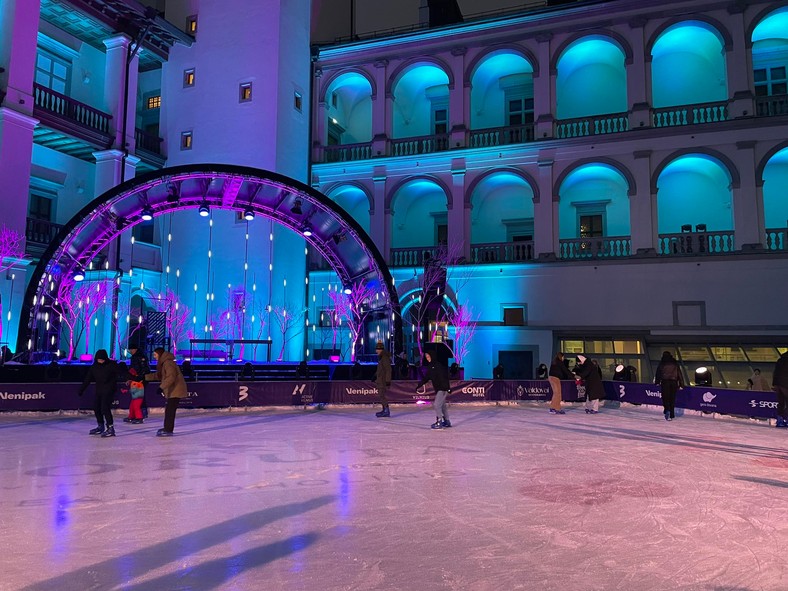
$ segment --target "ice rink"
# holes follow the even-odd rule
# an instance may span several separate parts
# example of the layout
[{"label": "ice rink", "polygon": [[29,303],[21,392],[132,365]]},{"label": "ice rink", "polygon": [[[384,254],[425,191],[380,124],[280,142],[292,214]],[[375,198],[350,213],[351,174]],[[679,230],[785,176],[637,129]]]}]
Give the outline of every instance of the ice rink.
[{"label": "ice rink", "polygon": [[788,432],[753,421],[682,415],[668,424],[656,408],[606,408],[594,416],[570,407],[564,416],[550,415],[543,404],[451,406],[452,429],[430,431],[434,416],[429,406],[393,406],[391,419],[377,419],[371,406],[243,411],[179,411],[175,438],[155,438],[163,416],[154,414],[144,425],[126,425],[116,414],[117,438],[89,437],[93,416],[0,416],[1,463],[0,532],[2,559],[0,589],[35,591],[130,590],[134,591],[227,590],[611,590],[786,591],[788,581]]}]

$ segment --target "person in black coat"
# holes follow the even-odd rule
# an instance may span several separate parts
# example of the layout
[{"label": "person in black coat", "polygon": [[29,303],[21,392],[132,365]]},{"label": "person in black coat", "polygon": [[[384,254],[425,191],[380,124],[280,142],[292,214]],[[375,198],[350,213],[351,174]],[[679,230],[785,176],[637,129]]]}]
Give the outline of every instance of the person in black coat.
[{"label": "person in black coat", "polygon": [[452,426],[448,418],[447,410],[448,406],[446,398],[451,391],[448,371],[447,367],[435,359],[430,352],[425,352],[425,358],[426,376],[417,384],[416,391],[430,380],[435,391],[434,407],[436,414],[436,422],[430,426],[433,429],[439,429],[448,428]]},{"label": "person in black coat", "polygon": [[681,370],[677,361],[669,351],[664,351],[656,370],[654,383],[660,385],[664,412],[663,413],[666,420],[671,422],[675,417],[675,404],[677,391],[684,386],[683,378]]},{"label": "person in black coat", "polygon": [[584,382],[585,386],[586,398],[585,412],[588,414],[597,414],[599,411],[599,401],[604,398],[605,393],[602,381],[601,373],[597,365],[583,355],[577,355],[577,365],[574,371]]},{"label": "person in black coat", "polygon": [[90,431],[91,436],[99,434],[103,437],[115,437],[114,423],[111,408],[116,393],[119,376],[116,363],[108,358],[107,350],[99,349],[94,356],[94,362],[89,369],[78,393],[81,397],[92,381],[95,383],[95,399],[94,410],[98,426]]},{"label": "person in black coat", "polygon": [[776,427],[781,428],[788,428],[788,352],[784,352],[776,363],[773,375],[772,385],[777,395],[778,403],[777,411],[778,415]]},{"label": "person in black coat", "polygon": [[562,398],[561,385],[561,380],[574,380],[574,374],[569,370],[564,361],[564,356],[563,352],[558,352],[552,362],[549,371],[548,380],[552,390],[552,396],[549,408],[550,414],[565,414],[561,407]]}]

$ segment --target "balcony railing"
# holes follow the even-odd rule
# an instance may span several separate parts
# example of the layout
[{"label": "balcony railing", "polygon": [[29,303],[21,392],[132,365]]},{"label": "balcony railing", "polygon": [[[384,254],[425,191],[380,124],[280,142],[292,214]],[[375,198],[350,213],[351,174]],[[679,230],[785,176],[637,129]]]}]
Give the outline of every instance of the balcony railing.
[{"label": "balcony railing", "polygon": [[372,157],[372,142],[351,144],[324,146],[324,162],[329,163],[344,162],[369,159]]},{"label": "balcony railing", "polygon": [[75,100],[36,83],[34,87],[34,93],[35,107],[45,112],[66,120],[81,127],[106,135],[110,134],[110,123],[112,116]]},{"label": "balcony railing", "polygon": [[445,247],[435,246],[426,246],[424,247],[396,248],[390,249],[390,267],[397,267],[423,266],[426,262],[439,256],[445,252]]},{"label": "balcony railing", "polygon": [[629,129],[628,113],[618,113],[556,121],[555,126],[555,138],[562,139],[595,135],[600,135],[623,132]]},{"label": "balcony railing", "polygon": [[780,95],[776,96],[756,97],[756,115],[759,117],[768,117],[784,115],[788,115],[788,95]]},{"label": "balcony railing", "polygon": [[526,262],[534,259],[534,248],[533,241],[524,241],[520,242],[471,244],[470,262],[478,264],[493,263]]},{"label": "balcony railing", "polygon": [[783,251],[788,250],[788,228],[781,228],[777,229],[765,229],[766,243],[766,249],[772,251]]},{"label": "balcony railing", "polygon": [[675,234],[659,234],[659,254],[668,256],[679,255],[697,256],[702,255],[730,253],[734,252],[734,231],[701,232],[687,232]]},{"label": "balcony railing", "polygon": [[163,156],[162,148],[163,138],[150,134],[138,128],[135,128],[135,141],[137,149],[142,149],[159,156]]},{"label": "balcony railing", "polygon": [[629,236],[604,236],[600,237],[590,237],[570,239],[559,239],[559,258],[571,260],[586,259],[611,258],[619,258],[631,256],[631,240]]},{"label": "balcony railing", "polygon": [[433,135],[391,140],[391,156],[409,156],[439,152],[449,150],[450,138],[448,134]]},{"label": "balcony railing", "polygon": [[468,137],[468,147],[473,148],[493,147],[495,146],[524,143],[534,141],[534,127],[532,123],[528,125],[522,125],[491,128],[470,131]]},{"label": "balcony railing", "polygon": [[25,236],[28,243],[40,245],[48,245],[56,236],[62,227],[62,225],[53,223],[49,221],[28,217],[26,220],[26,229]]},{"label": "balcony railing", "polygon": [[652,109],[652,125],[656,128],[691,125],[724,121],[728,119],[727,101],[719,102]]}]

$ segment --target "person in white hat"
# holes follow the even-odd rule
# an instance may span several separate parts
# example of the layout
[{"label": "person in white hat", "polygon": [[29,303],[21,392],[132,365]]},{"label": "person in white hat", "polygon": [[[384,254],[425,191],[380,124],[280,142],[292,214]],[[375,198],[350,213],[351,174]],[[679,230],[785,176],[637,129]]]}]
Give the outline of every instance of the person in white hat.
[{"label": "person in white hat", "polygon": [[597,365],[583,355],[577,355],[577,362],[578,364],[574,371],[578,376],[584,380],[586,399],[585,412],[588,414],[597,414],[599,411],[599,401],[604,398],[605,393],[600,371]]}]

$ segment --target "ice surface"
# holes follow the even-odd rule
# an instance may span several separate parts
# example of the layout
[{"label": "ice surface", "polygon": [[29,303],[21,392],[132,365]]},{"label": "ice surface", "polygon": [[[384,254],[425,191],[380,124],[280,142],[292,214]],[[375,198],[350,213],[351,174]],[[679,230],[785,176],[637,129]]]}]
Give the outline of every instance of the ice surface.
[{"label": "ice surface", "polygon": [[430,407],[394,406],[391,419],[377,419],[372,407],[330,407],[325,410],[282,409],[241,412],[179,411],[175,438],[155,438],[162,416],[154,415],[142,426],[117,422],[117,438],[88,437],[92,416],[0,416],[0,513],[1,589],[35,591],[131,590],[135,591],[226,590],[623,590],[785,591],[788,587],[788,432],[757,422],[682,415],[668,424],[658,410],[639,408],[606,409],[592,417],[571,407],[565,416],[550,415],[545,404],[451,406],[452,429],[430,431],[434,416]]}]

